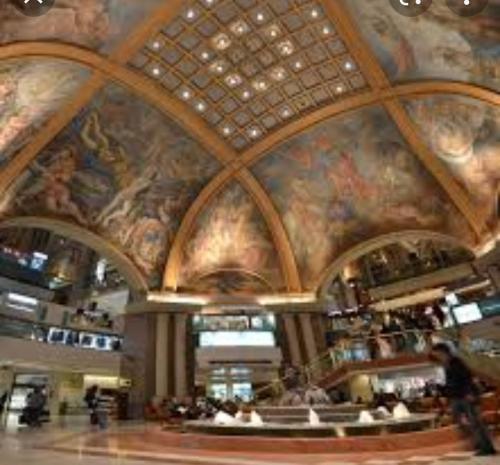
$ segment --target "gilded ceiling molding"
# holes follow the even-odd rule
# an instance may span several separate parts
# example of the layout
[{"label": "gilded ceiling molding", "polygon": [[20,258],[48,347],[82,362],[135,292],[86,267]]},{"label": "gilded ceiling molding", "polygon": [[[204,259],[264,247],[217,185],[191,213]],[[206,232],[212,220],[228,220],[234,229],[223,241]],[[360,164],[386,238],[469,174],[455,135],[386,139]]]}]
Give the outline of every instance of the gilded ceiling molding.
[{"label": "gilded ceiling molding", "polygon": [[408,230],[381,235],[356,245],[342,254],[331,263],[321,274],[316,281],[312,290],[318,294],[319,299],[324,299],[328,291],[334,280],[348,264],[373,251],[392,244],[406,241],[427,240],[443,242],[467,249],[473,253],[470,245],[455,237],[440,233],[424,230]]},{"label": "gilded ceiling molding", "polygon": [[105,239],[89,230],[68,222],[44,217],[17,217],[0,222],[0,229],[15,228],[37,228],[46,230],[83,244],[87,246],[112,262],[125,279],[133,291],[145,293],[148,291],[148,285],[146,280],[142,273],[128,257],[117,247]]},{"label": "gilded ceiling molding", "polygon": [[[16,178],[48,143],[68,124],[67,116],[70,112],[73,118],[101,87],[108,77],[126,86],[179,123],[224,165],[234,162],[235,166],[239,165],[237,153],[231,148],[197,116],[192,114],[182,102],[170,96],[146,78],[122,65],[93,52],[72,45],[45,43],[20,43],[0,47],[0,60],[24,57],[43,57],[60,58],[72,61],[93,69],[100,79],[92,81],[86,92],[70,104],[71,111],[67,108],[50,121],[46,127],[37,134],[32,142],[23,150],[14,159],[0,174],[0,193],[5,191]],[[283,275],[289,291],[297,292],[302,290],[294,255],[281,219],[270,198],[250,172],[244,171],[238,174],[238,179],[255,201],[269,228],[279,257]],[[168,288],[176,288],[181,255],[180,251],[174,260],[169,260],[165,273]],[[182,235],[183,230],[180,230],[181,236],[173,242],[184,245],[188,238]]]},{"label": "gilded ceiling molding", "polygon": [[165,269],[163,284],[164,289],[177,290],[185,245],[192,234],[198,217],[224,187],[232,180],[236,179],[245,189],[255,202],[267,224],[273,239],[279,258],[284,279],[289,292],[300,292],[302,287],[294,253],[289,239],[281,218],[269,196],[260,184],[248,170],[244,169],[237,171],[229,166],[223,170],[206,186],[195,200],[184,217],[172,245]]},{"label": "gilded ceiling molding", "polygon": [[[446,167],[432,152],[420,138],[418,131],[400,100],[395,98],[383,102],[384,106],[412,150],[427,169],[434,177],[467,220],[479,241],[488,231],[485,218],[480,215],[465,190],[460,186]],[[362,70],[364,77],[374,90],[381,90],[392,87],[392,85],[381,66],[373,54],[346,7],[344,2],[323,0],[323,6],[328,16],[336,21],[339,33],[343,38]]]},{"label": "gilded ceiling molding", "polygon": [[[48,122],[12,160],[0,173],[0,195],[8,186],[31,162],[37,155],[78,113],[106,83],[105,75],[95,72],[78,91],[74,99],[61,109]],[[137,52],[156,30],[164,24],[174,18],[184,3],[182,0],[171,0],[158,8],[137,27],[128,38],[123,40],[110,55],[110,60],[119,64],[126,64]],[[19,56],[49,56],[43,53],[44,44],[24,42],[24,43],[2,46],[2,52],[6,52],[6,56],[0,55],[0,59],[8,57],[10,49],[20,47]],[[51,43],[55,50],[64,48],[68,46],[57,43]],[[70,46],[74,53],[81,56],[80,52],[76,52],[77,47]],[[74,56],[70,54],[71,61],[79,61]],[[57,50],[55,56],[58,56]]]}]

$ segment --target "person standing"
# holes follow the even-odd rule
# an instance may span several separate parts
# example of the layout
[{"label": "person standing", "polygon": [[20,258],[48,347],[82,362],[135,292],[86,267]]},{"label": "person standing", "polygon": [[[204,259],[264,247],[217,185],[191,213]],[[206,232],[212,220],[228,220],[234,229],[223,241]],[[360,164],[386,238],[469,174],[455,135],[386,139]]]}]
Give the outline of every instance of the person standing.
[{"label": "person standing", "polygon": [[444,343],[440,343],[433,346],[431,353],[431,358],[435,361],[439,362],[445,369],[446,379],[445,392],[450,400],[454,420],[458,425],[466,437],[472,437],[478,456],[485,456],[496,455],[496,451],[488,431],[487,427],[483,421],[477,405],[478,401],[478,391],[471,372],[462,359],[452,353],[451,347]]},{"label": "person standing", "polygon": [[95,411],[97,418],[97,423],[100,429],[103,430],[107,429],[109,421],[109,417],[112,410],[114,401],[113,397],[105,394],[102,389],[99,389],[96,398],[96,404]]}]

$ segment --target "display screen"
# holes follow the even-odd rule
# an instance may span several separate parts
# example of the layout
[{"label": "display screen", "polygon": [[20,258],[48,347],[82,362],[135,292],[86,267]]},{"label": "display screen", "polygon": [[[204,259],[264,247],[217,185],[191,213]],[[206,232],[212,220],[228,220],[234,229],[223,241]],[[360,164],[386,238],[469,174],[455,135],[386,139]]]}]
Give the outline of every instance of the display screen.
[{"label": "display screen", "polygon": [[475,302],[470,304],[464,305],[456,307],[452,310],[456,319],[459,324],[464,324],[473,322],[478,321],[482,319],[482,314],[479,307]]},{"label": "display screen", "polygon": [[454,293],[450,293],[445,296],[445,299],[448,306],[452,307],[457,306],[459,305],[459,301],[457,295]]},{"label": "display screen", "polygon": [[251,331],[212,331],[208,332],[200,332],[200,347],[232,347],[236,346],[253,347],[275,347],[275,338],[273,332]]}]

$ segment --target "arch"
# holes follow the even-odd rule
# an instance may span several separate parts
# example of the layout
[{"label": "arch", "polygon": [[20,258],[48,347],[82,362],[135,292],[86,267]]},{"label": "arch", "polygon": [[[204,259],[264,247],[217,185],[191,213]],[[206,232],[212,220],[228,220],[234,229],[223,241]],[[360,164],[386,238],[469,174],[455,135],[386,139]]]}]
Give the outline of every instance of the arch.
[{"label": "arch", "polygon": [[88,230],[74,224],[65,221],[42,217],[32,217],[17,217],[4,220],[0,222],[0,229],[17,228],[35,228],[47,230],[84,244],[112,262],[125,279],[133,291],[145,294],[148,290],[148,285],[145,278],[132,261],[126,256],[115,246],[98,235]]},{"label": "arch", "polygon": [[329,265],[323,272],[318,279],[315,287],[320,299],[325,297],[333,281],[346,265],[373,251],[398,242],[412,240],[430,240],[449,243],[468,250],[473,254],[475,254],[470,245],[453,236],[426,230],[406,230],[382,235],[363,242],[353,247],[342,254]]}]

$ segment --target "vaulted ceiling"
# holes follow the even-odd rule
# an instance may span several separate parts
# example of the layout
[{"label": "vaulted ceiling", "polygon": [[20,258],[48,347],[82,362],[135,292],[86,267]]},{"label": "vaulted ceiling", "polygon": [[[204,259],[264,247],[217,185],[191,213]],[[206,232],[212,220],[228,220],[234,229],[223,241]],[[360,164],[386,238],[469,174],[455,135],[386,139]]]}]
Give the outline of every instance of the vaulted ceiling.
[{"label": "vaulted ceiling", "polygon": [[419,230],[448,236],[472,248],[490,238],[496,227],[500,172],[500,1],[492,0],[483,14],[464,20],[437,1],[425,15],[413,19],[399,15],[386,0],[311,1],[307,0],[85,0],[65,0],[44,16],[27,19],[5,1],[0,6],[0,214],[3,220],[55,221],[88,230],[134,263],[151,288],[187,292],[256,293],[317,291],[331,263],[354,247],[381,235]]}]

